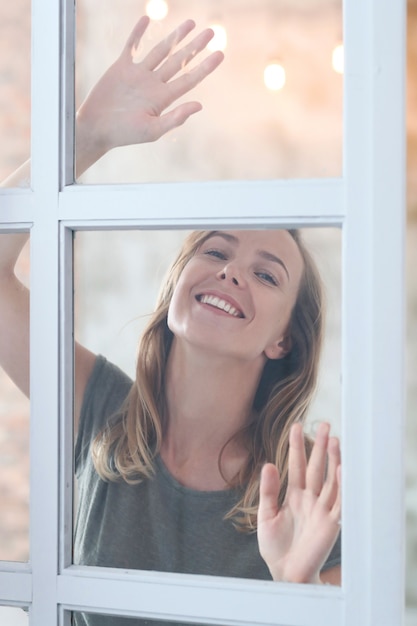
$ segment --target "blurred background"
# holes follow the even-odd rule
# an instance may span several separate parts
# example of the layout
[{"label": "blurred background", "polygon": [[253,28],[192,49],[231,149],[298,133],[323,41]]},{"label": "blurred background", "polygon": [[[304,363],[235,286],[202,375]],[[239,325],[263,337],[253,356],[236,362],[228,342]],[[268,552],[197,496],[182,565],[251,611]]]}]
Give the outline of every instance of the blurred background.
[{"label": "blurred background", "polygon": [[[79,105],[95,82],[121,50],[138,17],[148,11],[153,20],[136,55],[141,56],[182,20],[192,16],[198,27],[215,26],[217,48],[223,47],[227,58],[219,70],[197,89],[194,98],[203,101],[204,110],[155,144],[117,149],[105,156],[82,177],[79,184],[102,183],[337,177],[342,173],[343,34],[341,1],[329,0],[202,0],[198,4],[185,0],[77,0],[76,99]],[[94,232],[75,234],[75,316],[77,337],[89,348],[102,353],[133,375],[138,337],[155,300],[160,281],[185,234],[179,231],[163,232]],[[406,443],[407,589],[408,625],[417,624],[417,282],[414,276],[417,260],[417,0],[408,0],[407,143],[407,428]],[[25,561],[29,558],[28,510],[29,500],[29,424],[30,404],[0,369],[0,560]],[[16,0],[0,4],[0,180],[4,179],[30,155],[30,0]],[[340,407],[340,232],[336,229],[310,229],[304,234],[317,260],[326,285],[328,308],[326,343],[319,390],[311,415],[312,424],[319,419],[330,419],[338,432]],[[12,608],[9,613],[0,613],[0,623],[8,626],[27,616]],[[20,260],[18,271],[24,281],[29,282],[28,249]]]}]

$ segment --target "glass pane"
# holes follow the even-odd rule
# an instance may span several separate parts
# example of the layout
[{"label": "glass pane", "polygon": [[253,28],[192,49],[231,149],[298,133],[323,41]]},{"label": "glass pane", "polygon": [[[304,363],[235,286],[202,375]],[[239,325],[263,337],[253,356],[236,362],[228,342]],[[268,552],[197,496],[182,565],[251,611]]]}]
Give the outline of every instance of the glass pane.
[{"label": "glass pane", "polygon": [[[0,368],[0,507],[0,560],[13,561],[27,561],[29,557],[29,402],[6,372],[16,378],[14,351],[20,342],[23,333],[8,324],[5,329],[5,336],[1,336],[1,361],[5,369]],[[29,285],[29,249],[27,245],[16,266],[16,275],[24,284]],[[0,245],[4,246],[7,242],[16,240],[20,235],[3,235]],[[1,298],[1,306],[7,315],[6,299]],[[12,313],[14,320],[19,318]]]},{"label": "glass pane", "polygon": [[74,611],[72,614],[73,626],[203,626],[202,624],[195,622],[186,622],[155,620],[146,618],[130,617],[122,617],[115,615],[107,615],[95,613],[83,613]]},{"label": "glass pane", "polygon": [[[95,360],[90,353],[76,351],[76,406],[83,405],[75,454],[78,483],[78,514],[75,535],[75,563],[94,565],[268,579],[272,578],[258,551],[256,533],[238,532],[235,527],[243,522],[245,532],[253,528],[257,507],[256,497],[239,515],[240,498],[252,479],[257,481],[262,464],[282,447],[277,459],[284,473],[287,445],[281,423],[304,419],[304,404],[291,399],[302,397],[307,403],[314,386],[314,376],[318,337],[309,320],[319,318],[322,308],[314,288],[299,288],[304,264],[311,269],[311,263],[302,260],[295,233],[281,230],[247,231],[193,233],[155,231],[77,232],[75,239],[75,337],[94,354],[106,355]],[[340,231],[333,229],[303,231],[304,246],[315,258],[325,285],[328,305],[324,352],[317,396],[308,417],[306,432],[314,435],[321,420],[331,421],[334,434],[340,433]],[[171,298],[170,289],[153,331],[147,330],[163,274],[185,238],[192,251]],[[121,417],[120,408],[136,376],[137,339],[142,333],[145,339],[138,351],[137,376],[139,396],[130,398],[131,418]],[[137,484],[138,473],[128,474],[136,450],[136,464],[154,468],[155,473]],[[240,479],[236,468],[246,467],[243,458],[256,464]],[[211,545],[195,544],[190,537],[202,532]],[[328,568],[339,563],[338,546],[327,563]],[[104,515],[102,505],[114,498],[111,516]],[[245,428],[230,448],[227,443],[240,428]],[[96,537],[107,537],[101,546],[96,545]],[[316,285],[313,276],[301,284]],[[315,339],[303,343],[310,330]],[[283,396],[275,385],[282,380]],[[104,438],[103,427],[112,424]],[[217,463],[223,446],[220,471]],[[199,450],[196,462],[194,444]],[[117,533],[109,530],[116,523]],[[258,467],[254,458],[262,458]]]},{"label": "glass pane", "polygon": [[0,181],[5,181],[6,186],[30,186],[30,175],[28,171],[23,172],[18,178],[9,178],[12,173],[30,157],[30,77],[31,21],[31,0],[17,0],[13,2],[1,3],[0,14],[1,51],[0,58],[0,134],[1,138],[0,147]]},{"label": "glass pane", "polygon": [[[118,1],[81,0],[77,4],[77,39],[76,82],[78,106],[109,65],[118,57],[138,17],[138,11],[152,15],[156,6],[166,5],[168,12],[163,19],[153,18],[140,44],[137,58],[143,59],[151,48],[185,19],[194,18],[198,30],[215,25],[226,34],[225,59],[217,70],[180,101],[200,100],[204,108],[179,128],[172,130],[156,142],[111,151],[80,180],[87,183],[127,182],[340,177],[342,169],[342,101],[343,87],[342,2],[325,3],[316,1],[291,3],[281,0],[234,0],[190,2],[151,0],[147,3],[127,2],[121,12]],[[122,71],[119,66],[115,71],[116,80],[100,88],[84,112],[88,133],[81,132],[78,144],[79,173],[99,155],[86,155],[85,145],[91,147],[91,137],[86,141],[87,134],[93,133],[101,146],[110,140],[117,145],[131,142],[140,121],[135,107],[135,118],[121,140],[124,116],[119,113],[132,105],[132,90],[123,102],[114,83],[120,86]],[[137,86],[137,68],[127,54],[124,70],[132,72],[132,80]],[[104,131],[104,118],[113,106],[113,111],[108,118],[109,129]],[[213,47],[222,47],[218,37]],[[115,96],[111,103],[104,94]],[[279,85],[285,74],[285,84]]]},{"label": "glass pane", "polygon": [[20,608],[12,607],[0,606],[0,623],[5,626],[28,626],[29,622],[28,615],[26,611]]}]

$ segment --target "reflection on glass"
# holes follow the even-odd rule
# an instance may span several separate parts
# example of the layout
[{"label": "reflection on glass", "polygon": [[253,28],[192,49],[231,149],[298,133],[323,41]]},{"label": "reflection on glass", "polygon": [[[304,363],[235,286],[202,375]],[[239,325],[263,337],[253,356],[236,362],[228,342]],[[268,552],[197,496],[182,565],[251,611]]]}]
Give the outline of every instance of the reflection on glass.
[{"label": "reflection on glass", "polygon": [[[121,617],[113,615],[107,615],[91,613],[74,612],[72,614],[73,625],[76,626],[185,626],[185,623],[170,620],[168,621],[148,619],[149,618],[129,617]],[[201,626],[196,622],[187,622],[187,626]]]},{"label": "reflection on glass", "polygon": [[[274,483],[280,504],[284,501],[290,423],[307,420],[306,433],[326,439],[327,431],[319,422],[333,421],[333,434],[339,434],[340,396],[340,233],[335,229],[306,231],[302,234],[283,230],[255,231],[205,231],[186,235],[178,232],[133,232],[77,233],[75,240],[75,335],[91,352],[76,349],[76,421],[79,426],[75,453],[79,502],[74,545],[74,562],[89,565],[282,580],[284,572],[274,571],[260,555],[256,533],[259,473],[266,460],[277,462],[283,477],[282,490]],[[311,411],[304,414],[315,385],[322,306],[308,251],[314,256],[325,285],[329,304],[319,390]],[[328,560],[324,558],[320,575],[325,582],[341,561],[338,541]],[[339,536],[339,512],[336,488],[329,506],[333,542]],[[157,305],[158,317],[151,316],[163,273],[174,281]],[[181,249],[177,273],[166,273],[169,251]],[[329,477],[337,478],[338,450],[329,448]],[[134,355],[139,333],[144,333],[135,364]],[[325,455],[318,456],[318,469],[324,473]],[[301,430],[295,429],[292,436],[301,441]],[[128,408],[122,404],[130,391]]]},{"label": "reflection on glass", "polygon": [[[8,375],[13,376],[18,384],[23,381],[16,380],[14,367],[21,354],[17,355],[25,331],[19,327],[13,327],[15,321],[19,323],[19,315],[15,314],[21,303],[7,298],[3,292],[0,304],[5,313],[5,319],[12,320],[7,327],[1,328],[0,395],[0,510],[0,560],[13,561],[27,561],[29,554],[29,401]],[[9,235],[1,234],[0,239],[0,248],[2,252],[13,251],[17,257],[27,235]],[[16,266],[16,277],[25,285],[29,285],[29,247],[25,246]],[[25,369],[25,357],[22,350],[18,368],[20,375]],[[12,290],[13,294],[17,293],[20,300],[21,290]],[[7,314],[10,306],[12,307],[12,315]]]},{"label": "reflection on glass", "polygon": [[[198,30],[213,25],[216,35],[208,49],[224,50],[225,62],[180,101],[202,101],[203,110],[190,118],[184,125],[169,132],[156,142],[111,151],[82,177],[81,182],[120,182],[339,177],[342,170],[342,111],[343,73],[340,47],[334,67],[333,51],[342,40],[342,3],[263,1],[256,0],[188,3],[162,2],[142,2],[142,13],[151,16],[151,22],[136,51],[135,60],[143,59],[153,46],[185,19],[194,18]],[[127,3],[121,13],[118,1],[81,0],[77,4],[78,29],[77,35],[76,82],[79,106],[94,84],[119,55],[138,17],[138,3]],[[121,70],[116,85],[112,83],[95,102],[98,124],[88,127],[98,141],[124,145],[132,141],[140,124],[140,98],[136,95],[137,113],[130,122],[130,133],[121,134],[121,110],[126,110],[132,102],[120,98]],[[78,143],[79,174],[102,154],[85,155],[86,140],[82,133]],[[271,64],[279,69],[279,83],[276,68],[271,80]],[[150,99],[157,109],[153,91]],[[140,81],[137,73],[131,82]]]},{"label": "reflection on glass", "polygon": [[5,626],[28,626],[29,620],[27,612],[21,608],[2,606],[0,606],[0,623]]},{"label": "reflection on glass", "polygon": [[[13,2],[1,3],[0,13],[1,35],[0,73],[1,77],[0,86],[0,181],[7,179],[30,155],[30,70],[31,22],[31,0],[17,0]],[[11,179],[6,182],[6,186],[30,186],[30,176],[26,173],[18,179]]]}]

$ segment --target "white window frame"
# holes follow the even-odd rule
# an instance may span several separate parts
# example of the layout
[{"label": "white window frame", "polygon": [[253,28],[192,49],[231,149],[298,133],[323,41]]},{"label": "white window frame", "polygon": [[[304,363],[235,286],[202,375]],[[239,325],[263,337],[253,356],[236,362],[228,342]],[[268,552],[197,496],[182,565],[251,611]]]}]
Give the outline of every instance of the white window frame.
[{"label": "white window frame", "polygon": [[[232,625],[339,626],[402,625],[404,608],[404,386],[403,357],[404,335],[405,126],[404,99],[406,2],[398,0],[344,0],[345,75],[344,80],[344,165],[342,179],[97,186],[71,186],[72,138],[74,0],[32,0],[32,189],[4,189],[0,196],[1,230],[8,232],[31,230],[31,528],[30,563],[0,563],[0,605],[29,606],[30,626],[54,626],[68,622],[70,610],[83,610]],[[72,530],[72,429],[71,425],[72,321],[72,231],[80,229],[211,227],[226,226],[340,226],[343,232],[342,429],[343,469],[343,587],[290,585],[222,578],[72,566],[70,562]],[[275,207],[286,207],[279,215]],[[111,209],[117,205],[117,219]]]}]

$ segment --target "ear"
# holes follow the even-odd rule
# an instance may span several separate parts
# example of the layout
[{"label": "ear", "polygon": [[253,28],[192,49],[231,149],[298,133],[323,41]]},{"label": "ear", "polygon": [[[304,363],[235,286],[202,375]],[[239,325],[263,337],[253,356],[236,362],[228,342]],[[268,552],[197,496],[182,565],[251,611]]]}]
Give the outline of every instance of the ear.
[{"label": "ear", "polygon": [[282,358],[286,356],[290,351],[292,347],[291,337],[286,336],[285,337],[267,346],[264,352],[268,359],[273,360],[277,360]]}]

